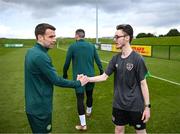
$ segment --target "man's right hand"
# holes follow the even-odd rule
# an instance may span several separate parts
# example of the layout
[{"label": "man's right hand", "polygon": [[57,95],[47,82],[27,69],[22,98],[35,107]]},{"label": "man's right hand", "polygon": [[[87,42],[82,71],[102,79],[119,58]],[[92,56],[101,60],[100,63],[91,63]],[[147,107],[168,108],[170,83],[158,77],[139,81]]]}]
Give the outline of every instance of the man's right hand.
[{"label": "man's right hand", "polygon": [[81,84],[81,86],[83,86],[89,82],[89,80],[87,76],[82,74],[78,75],[77,76],[77,80],[80,80]]}]

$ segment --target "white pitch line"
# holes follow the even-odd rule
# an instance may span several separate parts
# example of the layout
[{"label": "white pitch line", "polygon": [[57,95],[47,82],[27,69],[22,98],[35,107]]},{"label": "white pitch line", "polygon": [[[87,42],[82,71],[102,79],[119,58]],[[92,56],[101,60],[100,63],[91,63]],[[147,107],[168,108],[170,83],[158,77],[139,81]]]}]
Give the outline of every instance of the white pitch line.
[{"label": "white pitch line", "polygon": [[67,49],[59,48],[58,46],[58,49],[65,51],[67,51]]},{"label": "white pitch line", "polygon": [[[179,83],[165,79],[157,76],[151,75],[150,76],[150,77],[158,79],[164,81],[168,82],[172,84],[174,84],[180,86],[180,83]],[[67,49],[59,48],[58,49],[65,51],[67,51]],[[108,64],[109,62],[102,60],[101,59],[102,62]]]},{"label": "white pitch line", "polygon": [[159,77],[152,75],[149,76],[163,81],[164,81],[168,82],[172,84],[179,85],[180,87],[180,83],[179,83],[172,81]]},{"label": "white pitch line", "polygon": [[109,63],[109,62],[102,60],[100,61],[107,64]]}]

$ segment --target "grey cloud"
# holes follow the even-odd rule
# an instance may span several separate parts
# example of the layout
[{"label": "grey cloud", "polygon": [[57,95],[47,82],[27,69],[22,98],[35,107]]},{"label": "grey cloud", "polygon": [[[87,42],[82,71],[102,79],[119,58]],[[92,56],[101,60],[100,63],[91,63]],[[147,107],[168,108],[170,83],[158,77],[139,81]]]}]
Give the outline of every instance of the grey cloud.
[{"label": "grey cloud", "polygon": [[46,0],[1,0],[7,3],[11,3],[22,4],[26,6],[28,6],[34,8],[47,8],[45,9],[49,10],[55,7],[62,7],[73,6],[86,4],[87,5],[92,5],[92,3],[95,3],[91,0],[85,0],[87,1],[81,0],[50,0],[52,1]]},{"label": "grey cloud", "polygon": [[[145,16],[145,18],[149,17],[150,18],[145,21],[142,22],[148,25],[159,26],[159,27],[163,26],[178,25],[180,21],[180,18],[178,17],[180,13],[180,1],[174,1],[168,0],[164,2],[155,1],[151,0],[147,0],[152,4],[141,3],[139,6],[140,10],[138,10],[136,9],[137,16]],[[143,17],[140,18],[143,19]],[[154,3],[151,3],[152,2]]]},{"label": "grey cloud", "polygon": [[[40,8],[48,10],[51,10],[52,8],[61,7],[78,6],[88,6],[92,8],[94,8],[96,4],[96,0],[50,0],[52,1],[46,0],[1,0],[6,3],[18,4],[22,4],[28,7],[34,8],[35,9]],[[111,12],[121,10],[127,8],[132,3],[142,1],[140,0],[128,0],[124,1],[116,0],[97,0],[97,3],[102,10],[109,11]]]},{"label": "grey cloud", "polygon": [[[94,8],[96,4],[96,1],[97,1],[99,9],[102,10],[103,10],[109,13],[112,13],[116,11],[129,10],[135,9],[142,12],[149,10],[151,11],[154,10],[160,10],[164,8],[170,8],[173,10],[174,8],[172,7],[176,6],[180,7],[180,1],[178,0],[165,0],[167,1],[161,0],[123,0],[125,1],[118,0],[50,0],[52,1],[46,0],[0,0],[4,2],[4,3],[21,4],[25,6],[30,7],[36,10],[37,9],[51,10],[54,8],[61,7],[65,7],[78,6],[85,7],[87,6],[91,8]],[[148,8],[149,7],[151,8]]]},{"label": "grey cloud", "polygon": [[[178,17],[180,13],[180,1],[178,0],[123,0],[125,1],[119,0],[97,0],[98,6],[100,11],[104,12],[108,15],[113,15],[115,13],[117,13],[125,16],[129,13],[136,15],[135,18],[137,22],[141,22],[139,20],[143,19],[144,18],[139,18],[139,15],[141,17],[150,15],[148,22],[142,22],[146,25],[150,24],[158,26],[162,25],[177,24],[180,22],[180,17]],[[56,15],[58,9],[59,13],[64,8],[70,7],[68,8],[79,6],[79,8],[83,8],[87,10],[89,10],[96,7],[96,0],[0,0],[0,5],[5,5],[0,7],[0,11],[2,10],[6,10],[5,8],[7,4],[9,5],[20,4],[27,8],[28,10],[32,10],[32,16],[36,18],[46,18],[50,16],[48,14]],[[153,18],[153,20],[149,19]]]}]

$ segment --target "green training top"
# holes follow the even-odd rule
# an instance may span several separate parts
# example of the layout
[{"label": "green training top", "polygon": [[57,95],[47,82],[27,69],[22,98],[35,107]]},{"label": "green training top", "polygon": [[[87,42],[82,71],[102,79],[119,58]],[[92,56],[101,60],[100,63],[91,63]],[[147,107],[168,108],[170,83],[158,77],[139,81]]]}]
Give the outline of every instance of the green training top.
[{"label": "green training top", "polygon": [[25,57],[25,96],[26,112],[29,114],[34,114],[34,115],[50,113],[52,112],[53,89],[53,85],[64,87],[69,87],[73,88],[80,87],[81,85],[80,81],[73,81],[67,80],[61,77],[59,77],[54,67],[53,67],[51,59],[47,53],[48,49],[37,43],[34,47],[28,50]]},{"label": "green training top", "polygon": [[66,59],[63,70],[64,76],[68,75],[67,74],[67,71],[69,67],[71,59],[72,59],[73,78],[75,80],[77,76],[77,74],[84,74],[88,76],[94,76],[94,59],[98,67],[101,75],[103,72],[103,70],[101,62],[98,55],[96,51],[96,49],[94,45],[82,39],[81,39],[79,40],[78,40],[68,48],[68,50],[67,54]]}]

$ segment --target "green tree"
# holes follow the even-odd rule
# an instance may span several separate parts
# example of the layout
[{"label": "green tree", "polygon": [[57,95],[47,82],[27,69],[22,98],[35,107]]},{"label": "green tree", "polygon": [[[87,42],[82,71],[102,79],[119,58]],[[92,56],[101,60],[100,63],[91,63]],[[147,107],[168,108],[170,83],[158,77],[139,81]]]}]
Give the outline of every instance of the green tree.
[{"label": "green tree", "polygon": [[164,35],[160,34],[159,37],[164,37]]},{"label": "green tree", "polygon": [[140,33],[135,37],[138,38],[142,38],[146,37],[146,33]]},{"label": "green tree", "polygon": [[147,33],[139,33],[136,37],[136,38],[140,38],[151,37],[157,37],[153,34],[151,33],[145,34]]},{"label": "green tree", "polygon": [[170,29],[170,31],[165,35],[168,36],[180,36],[180,32],[176,29]]}]

